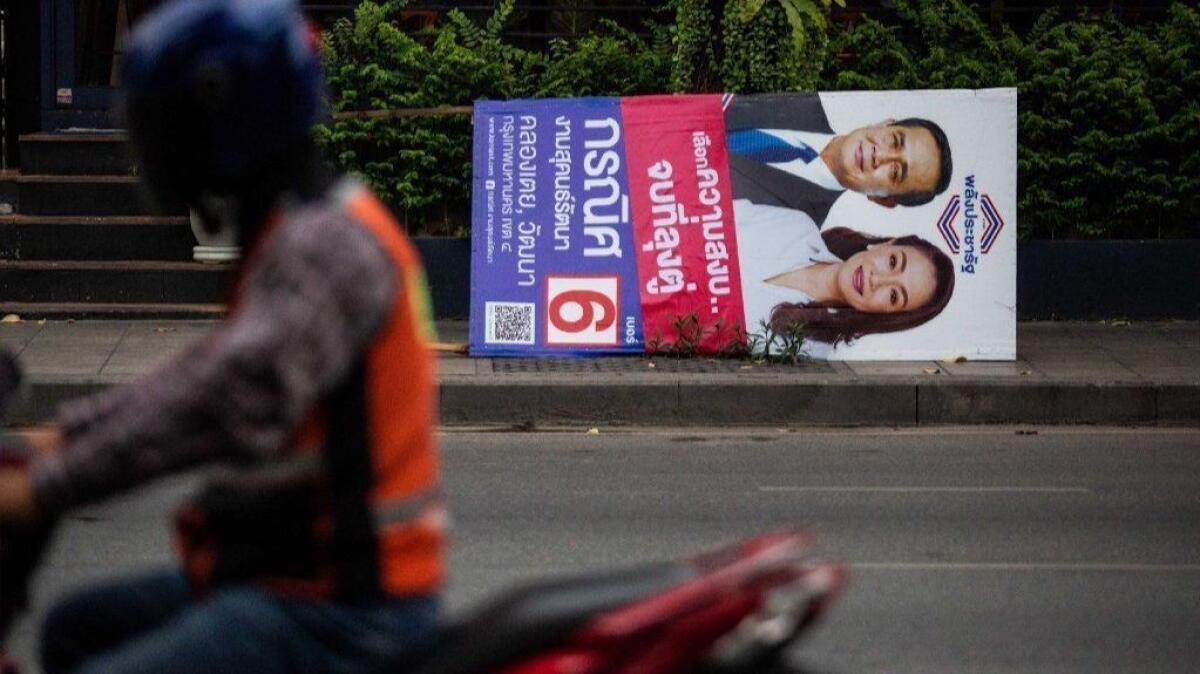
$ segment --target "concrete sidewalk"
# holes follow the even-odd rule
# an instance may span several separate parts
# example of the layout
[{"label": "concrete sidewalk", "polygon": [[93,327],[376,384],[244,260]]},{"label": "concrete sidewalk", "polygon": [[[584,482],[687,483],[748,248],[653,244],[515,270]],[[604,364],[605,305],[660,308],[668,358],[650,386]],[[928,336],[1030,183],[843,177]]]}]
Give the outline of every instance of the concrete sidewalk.
[{"label": "concrete sidewalk", "polygon": [[[444,356],[440,363],[443,422],[450,425],[685,425],[764,424],[797,425],[1061,424],[1200,425],[1200,322],[1121,324],[1055,322],[1019,324],[1017,362],[811,362],[790,366],[698,358],[490,359]],[[27,424],[50,416],[60,401],[124,382],[148,370],[209,330],[213,323],[189,321],[0,322],[0,343],[17,352],[32,386],[8,421]],[[466,341],[465,322],[439,323],[442,340]]]}]

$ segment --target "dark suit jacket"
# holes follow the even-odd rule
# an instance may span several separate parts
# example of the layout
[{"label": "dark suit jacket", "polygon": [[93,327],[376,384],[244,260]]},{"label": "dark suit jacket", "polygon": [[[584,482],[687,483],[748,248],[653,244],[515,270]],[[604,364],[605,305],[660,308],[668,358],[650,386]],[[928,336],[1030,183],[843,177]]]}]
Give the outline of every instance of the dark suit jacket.
[{"label": "dark suit jacket", "polygon": [[[730,154],[729,160],[734,198],[744,198],[758,204],[787,207],[807,213],[819,227],[823,225],[830,209],[845,190],[829,190],[778,168],[741,156]],[[812,94],[770,94],[745,96],[735,95],[725,113],[726,131],[746,129],[785,129],[816,133],[833,134],[818,95]]]}]

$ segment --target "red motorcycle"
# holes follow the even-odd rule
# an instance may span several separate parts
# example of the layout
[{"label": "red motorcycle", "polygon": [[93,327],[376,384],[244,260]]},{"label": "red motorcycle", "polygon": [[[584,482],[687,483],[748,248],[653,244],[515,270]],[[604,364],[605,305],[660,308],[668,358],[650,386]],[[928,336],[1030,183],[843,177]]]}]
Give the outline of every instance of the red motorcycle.
[{"label": "red motorcycle", "polygon": [[[809,537],[797,531],[762,535],[688,560],[574,579],[540,582],[507,593],[458,624],[447,627],[436,643],[404,669],[417,674],[799,674],[784,658],[785,649],[822,615],[844,583],[846,569],[840,564],[819,561],[812,556]],[[51,525],[29,530],[0,530],[0,674],[16,673],[15,664],[3,658],[3,643],[13,620],[27,605],[29,580],[49,539]],[[12,358],[0,358],[0,410],[16,388],[18,377]],[[29,458],[12,448],[0,461],[19,464]]]}]

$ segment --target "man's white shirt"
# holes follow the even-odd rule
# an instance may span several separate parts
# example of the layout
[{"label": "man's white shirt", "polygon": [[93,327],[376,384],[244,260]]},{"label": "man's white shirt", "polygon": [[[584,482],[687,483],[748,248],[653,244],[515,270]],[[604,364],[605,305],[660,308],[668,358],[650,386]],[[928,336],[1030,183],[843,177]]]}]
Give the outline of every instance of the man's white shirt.
[{"label": "man's white shirt", "polygon": [[[845,189],[836,179],[822,158],[819,156],[807,163],[800,159],[795,159],[787,162],[769,163],[770,165],[802,178],[820,187],[834,191],[844,191]],[[819,155],[836,135],[783,129],[759,129],[759,131],[774,136],[794,145],[798,141],[807,145]]]}]

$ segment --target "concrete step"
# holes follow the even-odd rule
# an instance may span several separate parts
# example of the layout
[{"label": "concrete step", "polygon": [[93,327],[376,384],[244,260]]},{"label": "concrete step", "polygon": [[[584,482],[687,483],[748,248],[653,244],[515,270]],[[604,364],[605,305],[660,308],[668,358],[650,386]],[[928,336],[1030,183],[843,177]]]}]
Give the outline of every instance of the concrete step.
[{"label": "concrete step", "polygon": [[78,174],[109,175],[133,174],[135,170],[126,133],[33,133],[19,137],[22,169],[25,173],[65,175]]},{"label": "concrete step", "polygon": [[232,265],[188,262],[114,261],[10,261],[0,261],[0,296],[7,302],[38,303],[164,304],[218,304],[224,300],[231,274]]},{"label": "concrete step", "polygon": [[34,321],[44,319],[54,321],[73,319],[78,320],[212,320],[222,318],[228,309],[224,304],[106,303],[46,303],[0,302],[0,316],[15,315],[27,321]]},{"label": "concrete step", "polygon": [[135,176],[121,175],[62,175],[30,174],[23,172],[14,176],[10,174],[0,181],[0,196],[15,192],[15,212],[24,215],[46,215],[99,217],[110,216],[141,216],[161,214],[182,215],[187,211],[179,205],[161,209],[154,205],[140,185],[140,179]]},{"label": "concrete step", "polygon": [[183,216],[109,216],[105,217],[0,215],[0,260],[125,260],[129,259],[186,261],[192,259],[192,249],[196,242],[191,232],[188,218]]},{"label": "concrete step", "polygon": [[17,211],[19,194],[16,179],[21,173],[15,170],[0,170],[0,215],[10,215]]}]

